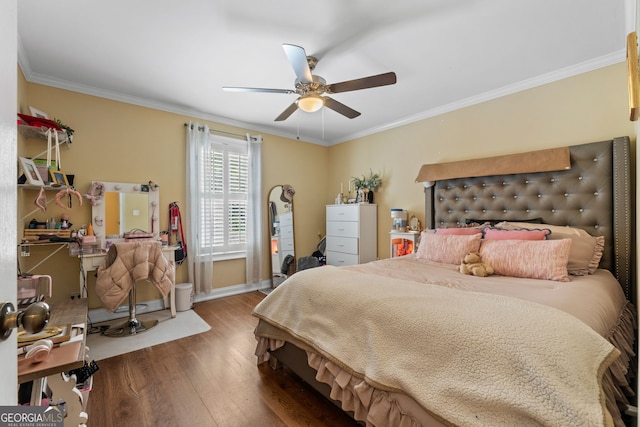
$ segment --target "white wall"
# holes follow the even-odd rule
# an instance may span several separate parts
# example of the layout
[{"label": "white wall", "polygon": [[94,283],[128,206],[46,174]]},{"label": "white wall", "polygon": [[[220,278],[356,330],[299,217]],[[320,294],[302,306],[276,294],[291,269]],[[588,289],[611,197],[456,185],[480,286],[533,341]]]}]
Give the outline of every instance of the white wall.
[{"label": "white wall", "polygon": [[[0,148],[0,205],[6,211],[0,224],[0,275],[2,282],[0,289],[0,302],[9,301],[16,305],[16,228],[17,216],[11,213],[16,212],[17,134],[16,118],[17,92],[16,84],[17,78],[17,0],[1,0],[0,5],[0,95]],[[16,356],[17,334],[15,330],[6,341],[0,341],[0,359],[2,386],[0,390],[0,405],[15,405],[17,401],[17,360]]]}]

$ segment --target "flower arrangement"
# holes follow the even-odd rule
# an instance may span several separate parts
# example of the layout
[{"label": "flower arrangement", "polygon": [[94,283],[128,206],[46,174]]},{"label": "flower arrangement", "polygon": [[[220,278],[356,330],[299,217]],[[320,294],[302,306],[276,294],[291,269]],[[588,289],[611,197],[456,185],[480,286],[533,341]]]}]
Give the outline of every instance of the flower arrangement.
[{"label": "flower arrangement", "polygon": [[367,188],[371,191],[376,191],[378,187],[382,185],[381,177],[379,173],[373,173],[370,168],[370,173],[368,176],[362,175],[362,177],[352,177],[353,182],[356,190]]}]

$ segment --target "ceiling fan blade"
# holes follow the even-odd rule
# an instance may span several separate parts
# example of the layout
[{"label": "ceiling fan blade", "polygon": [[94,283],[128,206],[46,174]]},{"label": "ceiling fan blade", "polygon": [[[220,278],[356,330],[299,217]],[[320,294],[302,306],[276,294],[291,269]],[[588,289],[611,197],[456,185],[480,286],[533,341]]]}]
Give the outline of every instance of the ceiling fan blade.
[{"label": "ceiling fan blade", "polygon": [[343,115],[348,118],[352,119],[358,117],[361,113],[337,101],[330,97],[324,96],[324,106],[333,110]]},{"label": "ceiling fan blade", "polygon": [[305,50],[299,46],[288,44],[283,44],[283,48],[293,68],[298,80],[302,83],[308,84],[313,83],[313,78],[309,67]]},{"label": "ceiling fan blade", "polygon": [[277,117],[274,121],[283,121],[285,120],[296,111],[298,107],[297,106],[296,102],[294,102]]},{"label": "ceiling fan blade", "polygon": [[277,89],[263,88],[241,87],[223,87],[223,91],[236,92],[254,92],[275,93],[279,93],[288,94],[295,93],[295,91],[287,89]]},{"label": "ceiling fan blade", "polygon": [[358,79],[351,80],[327,85],[327,92],[332,93],[338,93],[376,87],[395,84],[397,80],[395,72],[389,72],[381,74]]}]

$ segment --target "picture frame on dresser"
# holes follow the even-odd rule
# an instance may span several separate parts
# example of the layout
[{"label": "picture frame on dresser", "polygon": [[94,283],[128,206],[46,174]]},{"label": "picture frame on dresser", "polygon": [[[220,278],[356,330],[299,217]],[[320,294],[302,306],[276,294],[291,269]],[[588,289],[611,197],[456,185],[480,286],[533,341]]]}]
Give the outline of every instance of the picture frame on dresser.
[{"label": "picture frame on dresser", "polygon": [[24,157],[19,157],[20,165],[26,178],[26,182],[31,185],[45,186],[44,182],[37,168],[32,159]]}]

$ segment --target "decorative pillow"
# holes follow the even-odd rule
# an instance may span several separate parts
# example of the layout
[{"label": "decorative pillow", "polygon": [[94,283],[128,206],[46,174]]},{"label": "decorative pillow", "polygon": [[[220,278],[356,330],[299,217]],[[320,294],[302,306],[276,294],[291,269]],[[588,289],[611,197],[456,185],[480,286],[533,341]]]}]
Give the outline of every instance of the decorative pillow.
[{"label": "decorative pillow", "polygon": [[541,240],[537,241],[517,240],[483,240],[480,250],[480,254],[483,262],[493,267],[495,274],[516,277],[551,280],[566,282],[570,280],[568,276],[567,266],[571,245],[571,239],[563,239],[559,240]]},{"label": "decorative pillow", "polygon": [[568,239],[572,241],[567,268],[569,275],[586,275],[593,274],[597,269],[603,254],[605,241],[604,235],[595,237],[591,236],[586,237],[568,233],[553,232],[549,237],[549,240]]},{"label": "decorative pillow", "polygon": [[424,259],[442,263],[455,264],[459,264],[464,256],[469,252],[476,252],[480,249],[481,234],[465,235],[448,235],[434,234],[422,232],[420,243],[416,256],[419,259]]},{"label": "decorative pillow", "polygon": [[485,227],[483,230],[483,239],[490,240],[546,240],[551,233],[550,229],[532,229],[524,228],[507,230],[490,227]]},{"label": "decorative pillow", "polygon": [[[475,219],[469,218],[464,220],[466,224],[481,224],[488,223],[493,226],[498,223],[506,221],[503,219]],[[518,222],[527,224],[524,227],[530,226],[530,224],[542,224],[543,221],[542,218],[533,218],[531,219],[512,220],[514,222]]]},{"label": "decorative pillow", "polygon": [[483,229],[479,228],[463,227],[465,228],[450,227],[452,228],[438,228],[435,230],[435,234],[444,235],[464,235],[481,234]]},{"label": "decorative pillow", "polygon": [[[584,230],[579,228],[564,226],[553,225],[541,223],[538,228],[545,228],[551,230],[551,234],[556,233],[572,234],[580,236],[587,237],[591,235]],[[496,228],[507,229],[515,229],[531,227],[531,224],[520,222],[504,221],[495,225]]]}]

